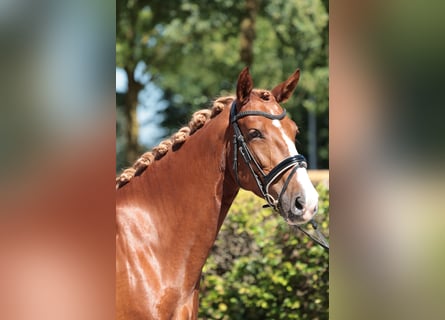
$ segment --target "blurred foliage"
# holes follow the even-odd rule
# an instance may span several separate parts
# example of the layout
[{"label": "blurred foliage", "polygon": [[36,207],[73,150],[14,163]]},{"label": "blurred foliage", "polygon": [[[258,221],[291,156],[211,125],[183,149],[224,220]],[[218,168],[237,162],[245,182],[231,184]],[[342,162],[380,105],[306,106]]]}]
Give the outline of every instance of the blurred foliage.
[{"label": "blurred foliage", "polygon": [[[328,319],[329,269],[329,253],[301,232],[293,233],[280,216],[268,209],[262,209],[263,200],[242,189],[232,206],[219,234],[210,256],[203,270],[203,278],[200,291],[200,319],[229,319],[233,320],[282,319]],[[317,219],[323,233],[328,236],[329,210],[329,190],[321,184],[317,188],[320,195],[319,211]]]},{"label": "blurred foliage", "polygon": [[[301,153],[307,154],[308,112],[315,114],[317,125],[318,168],[328,168],[328,0],[245,0],[241,1],[225,0],[208,1],[200,0],[164,1],[156,0],[117,0],[117,29],[116,60],[117,66],[123,68],[134,81],[141,84],[140,89],[129,80],[129,85],[137,91],[151,82],[162,89],[168,107],[162,111],[164,119],[161,125],[173,132],[185,124],[193,111],[206,107],[214,97],[234,92],[237,76],[246,63],[241,60],[241,24],[249,12],[247,6],[255,6],[254,40],[252,44],[253,60],[251,70],[255,86],[269,89],[286,79],[297,68],[301,68],[301,79],[293,98],[286,103],[286,107],[302,133],[297,146]],[[137,66],[141,74],[134,74]],[[154,105],[144,105],[150,109]]]}]

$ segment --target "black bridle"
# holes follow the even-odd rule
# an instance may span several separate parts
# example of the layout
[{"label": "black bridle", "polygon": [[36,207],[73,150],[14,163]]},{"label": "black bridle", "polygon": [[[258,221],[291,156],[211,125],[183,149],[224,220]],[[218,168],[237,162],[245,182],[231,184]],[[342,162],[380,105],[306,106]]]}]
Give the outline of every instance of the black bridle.
[{"label": "black bridle", "polygon": [[[286,115],[286,109],[281,114],[277,115],[255,110],[236,113],[236,101],[235,99],[231,106],[230,115],[230,122],[234,130],[234,138],[233,142],[234,148],[234,153],[233,166],[235,177],[239,186],[242,187],[238,175],[238,150],[254,178],[259,189],[269,206],[281,213],[280,206],[281,198],[288,186],[290,179],[299,167],[307,168],[307,165],[305,157],[301,155],[296,155],[285,158],[267,174],[265,174],[255,157],[249,148],[241,131],[237,122],[238,120],[247,116],[261,116],[273,120],[282,120]],[[291,169],[293,170],[287,179],[278,199],[275,199],[269,192],[270,185],[282,174]]]},{"label": "black bridle", "polygon": [[[281,208],[281,200],[291,180],[298,168],[307,168],[307,163],[305,157],[299,154],[285,158],[280,162],[266,175],[253,154],[250,150],[240,129],[237,121],[247,116],[261,116],[273,120],[282,120],[286,115],[286,111],[284,108],[282,114],[276,115],[261,111],[253,110],[244,111],[237,113],[236,106],[236,100],[234,100],[231,106],[230,115],[230,123],[234,131],[234,137],[233,142],[234,150],[233,167],[235,178],[239,186],[242,187],[238,175],[238,151],[242,156],[245,163],[249,169],[263,197],[267,202],[269,206],[279,213],[286,221],[286,217]],[[269,192],[270,185],[280,176],[289,170],[291,170],[277,199],[274,198]],[[319,231],[316,222],[311,219],[311,223],[317,236],[311,234],[300,226],[295,226],[323,247],[329,249],[327,242],[323,235]]]}]

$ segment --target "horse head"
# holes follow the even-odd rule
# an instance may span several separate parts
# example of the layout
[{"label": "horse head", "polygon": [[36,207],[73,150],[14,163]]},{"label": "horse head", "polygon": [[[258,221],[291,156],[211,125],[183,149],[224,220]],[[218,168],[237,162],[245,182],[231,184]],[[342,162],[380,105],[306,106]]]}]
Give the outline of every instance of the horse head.
[{"label": "horse head", "polygon": [[280,105],[288,100],[297,86],[300,74],[298,69],[285,81],[278,85],[270,91],[254,89],[252,79],[247,67],[239,74],[236,92],[236,99],[231,106],[230,121],[234,133],[233,146],[230,156],[233,163],[233,174],[240,187],[251,191],[266,200],[268,204],[280,213],[289,225],[300,225],[309,222],[318,210],[318,194],[308,177],[306,159],[297,152],[294,140],[298,132],[298,127],[290,118],[286,116],[286,112]]}]

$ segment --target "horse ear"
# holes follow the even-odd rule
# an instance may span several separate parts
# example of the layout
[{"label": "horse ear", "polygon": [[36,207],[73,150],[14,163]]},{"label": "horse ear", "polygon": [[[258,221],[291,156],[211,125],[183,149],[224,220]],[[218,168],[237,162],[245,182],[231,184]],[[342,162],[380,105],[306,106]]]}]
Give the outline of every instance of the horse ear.
[{"label": "horse ear", "polygon": [[300,71],[298,68],[287,80],[283,82],[278,85],[271,91],[275,99],[278,103],[285,102],[289,99],[296,87],[298,83],[300,75]]},{"label": "horse ear", "polygon": [[239,106],[246,104],[250,96],[250,94],[253,88],[253,82],[251,76],[249,72],[249,68],[245,67],[241,72],[238,77],[236,93],[237,97],[237,101],[239,102]]}]

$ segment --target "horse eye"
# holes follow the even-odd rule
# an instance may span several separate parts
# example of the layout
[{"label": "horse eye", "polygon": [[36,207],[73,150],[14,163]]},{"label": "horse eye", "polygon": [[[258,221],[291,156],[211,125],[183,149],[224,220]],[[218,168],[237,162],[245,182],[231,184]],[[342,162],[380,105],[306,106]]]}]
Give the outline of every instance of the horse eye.
[{"label": "horse eye", "polygon": [[248,137],[250,141],[251,140],[257,138],[263,138],[263,136],[261,132],[259,130],[255,129],[250,129],[248,133]]}]

